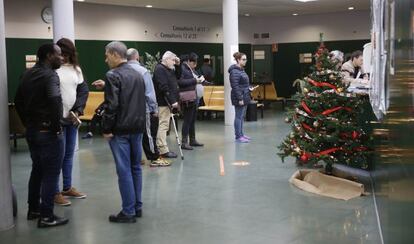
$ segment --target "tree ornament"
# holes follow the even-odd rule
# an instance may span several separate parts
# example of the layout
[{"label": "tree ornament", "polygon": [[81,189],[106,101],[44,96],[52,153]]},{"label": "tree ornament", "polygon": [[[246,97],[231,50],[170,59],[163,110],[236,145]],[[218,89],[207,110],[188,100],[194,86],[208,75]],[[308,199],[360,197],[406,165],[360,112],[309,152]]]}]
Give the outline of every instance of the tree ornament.
[{"label": "tree ornament", "polygon": [[340,93],[343,92],[343,88],[339,88],[336,90]]},{"label": "tree ornament", "polygon": [[309,161],[309,156],[305,153],[301,155],[300,159],[302,162],[303,163],[307,163],[308,159]]},{"label": "tree ornament", "polygon": [[300,149],[301,148],[297,147],[293,149],[295,150],[294,151],[298,153],[300,153]]},{"label": "tree ornament", "polygon": [[291,121],[292,120],[288,117],[286,117],[285,120],[286,123],[290,123]]},{"label": "tree ornament", "polygon": [[353,131],[352,133],[352,137],[353,139],[357,139],[359,135],[360,134],[356,131]]},{"label": "tree ornament", "polygon": [[302,90],[306,93],[310,92],[309,91],[306,87]]},{"label": "tree ornament", "polygon": [[314,120],[313,125],[315,128],[319,127],[319,122],[317,121],[315,121]]}]

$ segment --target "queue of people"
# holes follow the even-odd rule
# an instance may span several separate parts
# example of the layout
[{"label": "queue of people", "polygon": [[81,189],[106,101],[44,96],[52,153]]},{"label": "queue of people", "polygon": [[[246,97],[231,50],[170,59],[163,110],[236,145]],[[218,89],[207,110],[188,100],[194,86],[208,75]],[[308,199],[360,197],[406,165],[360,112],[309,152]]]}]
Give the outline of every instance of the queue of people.
[{"label": "queue of people", "polygon": [[[143,148],[148,160],[152,160],[150,166],[168,166],[172,164],[165,159],[178,157],[175,153],[169,150],[166,138],[172,113],[181,107],[185,118],[182,130],[183,149],[190,149],[194,146],[204,146],[195,139],[195,119],[198,99],[196,86],[205,80],[203,76],[198,76],[195,70],[198,56],[192,52],[182,62],[175,54],[169,51],[165,52],[160,63],[156,67],[152,77],[148,70],[139,63],[139,52],[134,48],[129,49],[121,42],[111,42],[105,48],[105,61],[110,69],[103,80],[94,81],[92,85],[99,89],[104,89],[104,102],[99,108],[103,135],[107,139],[114,158],[122,204],[120,212],[109,216],[109,222],[126,223],[136,222],[136,218],[142,216],[142,180],[141,157]],[[76,49],[72,40],[63,38],[55,44],[48,43],[41,46],[37,53],[38,60],[35,66],[24,73],[15,98],[16,108],[27,131],[26,137],[29,147],[32,160],[32,169],[29,182],[28,207],[27,220],[38,220],[38,228],[52,227],[66,224],[69,220],[54,214],[54,205],[70,206],[71,202],[67,198],[83,199],[87,196],[72,186],[72,168],[77,135],[80,124],[79,116],[83,114],[89,90],[78,61]],[[189,90],[194,91],[195,95],[193,100],[182,101],[179,94]],[[60,171],[62,173],[63,187],[60,191],[59,184]]]}]

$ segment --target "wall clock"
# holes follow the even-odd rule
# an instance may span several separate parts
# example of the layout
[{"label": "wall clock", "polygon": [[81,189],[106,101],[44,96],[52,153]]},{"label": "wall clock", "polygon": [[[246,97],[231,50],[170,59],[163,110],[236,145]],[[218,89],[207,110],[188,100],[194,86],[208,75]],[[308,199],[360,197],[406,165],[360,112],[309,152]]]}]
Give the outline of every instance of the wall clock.
[{"label": "wall clock", "polygon": [[51,8],[50,7],[46,7],[42,9],[41,13],[41,17],[44,22],[48,24],[52,23],[53,17],[53,13]]}]

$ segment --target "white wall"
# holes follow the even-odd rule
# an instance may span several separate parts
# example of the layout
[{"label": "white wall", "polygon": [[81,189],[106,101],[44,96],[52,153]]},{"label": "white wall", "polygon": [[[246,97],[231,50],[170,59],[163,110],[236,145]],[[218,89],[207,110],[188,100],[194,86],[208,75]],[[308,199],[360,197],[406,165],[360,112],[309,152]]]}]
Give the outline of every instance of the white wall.
[{"label": "white wall", "polygon": [[257,39],[253,40],[253,43],[261,44],[262,43],[282,43],[319,41],[319,33],[324,33],[324,41],[347,40],[370,39],[371,20],[369,11],[349,11],[347,12],[333,13],[317,15],[294,16],[273,18],[269,17],[263,18],[254,18],[253,21],[247,23],[245,27],[240,28],[247,28],[246,32],[253,33],[270,33],[270,39]]},{"label": "white wall", "polygon": [[[197,42],[222,43],[222,16],[215,14],[207,14],[139,8],[92,4],[75,2],[75,33],[76,39],[91,40],[116,40],[149,41]],[[239,21],[240,43],[279,43],[315,41],[319,40],[319,32],[325,32],[325,40],[340,40],[369,39],[370,21],[369,12],[347,12],[343,13],[305,16],[256,18],[252,17],[241,17]],[[23,38],[52,38],[53,32],[50,25],[44,23],[41,19],[41,10],[46,6],[50,6],[50,0],[5,0],[6,37]],[[253,40],[253,33],[263,33],[270,32],[270,39]],[[179,27],[187,27],[187,30],[174,30],[174,26]]]}]

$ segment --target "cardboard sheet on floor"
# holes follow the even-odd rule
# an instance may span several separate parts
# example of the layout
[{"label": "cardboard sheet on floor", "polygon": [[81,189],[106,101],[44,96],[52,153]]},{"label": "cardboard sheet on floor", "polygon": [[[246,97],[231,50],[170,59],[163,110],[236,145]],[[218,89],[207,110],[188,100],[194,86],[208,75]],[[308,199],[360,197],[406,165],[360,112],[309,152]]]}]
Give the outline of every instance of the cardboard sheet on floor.
[{"label": "cardboard sheet on floor", "polygon": [[324,196],[338,199],[347,200],[361,196],[364,192],[364,188],[363,184],[358,183],[344,179],[333,176],[326,175],[314,170],[307,170],[299,170],[294,173],[290,179],[290,183],[301,189],[305,191]]}]

